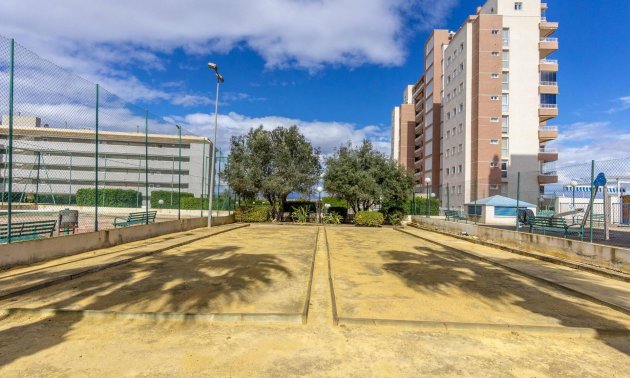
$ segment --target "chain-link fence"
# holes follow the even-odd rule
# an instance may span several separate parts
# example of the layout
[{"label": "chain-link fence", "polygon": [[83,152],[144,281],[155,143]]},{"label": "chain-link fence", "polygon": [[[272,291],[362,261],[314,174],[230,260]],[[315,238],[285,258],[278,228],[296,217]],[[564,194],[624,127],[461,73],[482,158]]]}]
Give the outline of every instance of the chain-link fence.
[{"label": "chain-link fence", "polygon": [[[11,40],[0,37],[0,243],[68,233],[84,232],[189,217],[208,216],[212,145],[208,138],[197,136],[159,116],[126,101],[96,84],[75,75],[42,58]],[[227,186],[221,187],[220,169],[215,169],[217,175],[213,209],[231,211],[234,201],[233,193]],[[218,168],[225,157],[217,155]]]},{"label": "chain-link fence", "polygon": [[[630,162],[630,158],[601,161],[594,161],[556,168],[553,163],[542,164],[541,169],[536,171],[511,172],[507,169],[502,170],[500,175],[478,180],[457,180],[460,175],[455,167],[449,168],[449,174],[444,170],[443,185],[423,185],[416,187],[416,202],[422,201],[415,215],[439,215],[455,221],[470,222],[527,232],[535,232],[630,248]],[[434,206],[423,200],[428,197],[437,199],[439,210],[430,210]],[[517,209],[521,209],[519,222]]]}]

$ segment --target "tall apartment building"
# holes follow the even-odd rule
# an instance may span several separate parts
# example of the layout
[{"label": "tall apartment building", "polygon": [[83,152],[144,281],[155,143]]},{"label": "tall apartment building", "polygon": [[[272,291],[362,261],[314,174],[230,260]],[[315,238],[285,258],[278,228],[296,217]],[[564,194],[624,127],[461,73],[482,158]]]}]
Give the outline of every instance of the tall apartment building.
[{"label": "tall apartment building", "polygon": [[393,109],[392,113],[391,158],[396,161],[409,170],[413,172],[414,160],[413,152],[414,148],[415,113],[413,101],[413,85],[407,85],[403,93],[403,103]]},{"label": "tall apartment building", "polygon": [[558,24],[546,20],[545,13],[548,6],[538,0],[488,0],[475,14],[468,17],[457,32],[435,30],[424,45],[424,73],[415,85],[413,91],[416,116],[415,143],[415,173],[418,185],[416,191],[423,194],[430,179],[429,190],[456,208],[473,199],[499,194],[516,197],[516,172],[521,172],[520,183],[521,200],[537,203],[542,185],[558,181],[553,163],[558,159],[558,153],[545,147],[546,143],[557,138],[557,129],[546,124],[557,115],[557,61],[546,58],[558,48],[558,40],[550,37],[558,28]]}]

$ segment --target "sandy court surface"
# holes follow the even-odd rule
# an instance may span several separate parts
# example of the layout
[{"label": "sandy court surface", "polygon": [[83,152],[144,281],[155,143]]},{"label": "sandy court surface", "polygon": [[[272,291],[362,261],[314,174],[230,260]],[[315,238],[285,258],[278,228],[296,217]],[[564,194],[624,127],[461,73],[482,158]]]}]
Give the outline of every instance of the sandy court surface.
[{"label": "sandy court surface", "polygon": [[359,229],[329,228],[327,232],[330,249],[336,298],[340,317],[496,324],[578,327],[613,329],[630,328],[630,317],[624,314],[586,300],[578,298],[571,294],[543,283],[478,260],[388,228],[374,229]]},{"label": "sandy court surface", "polygon": [[202,314],[211,313],[302,313],[304,306],[317,234],[317,227],[290,228],[270,226],[252,226],[221,234],[83,277],[0,302],[0,308],[58,309],[116,311],[137,313],[144,312],[168,312]]}]

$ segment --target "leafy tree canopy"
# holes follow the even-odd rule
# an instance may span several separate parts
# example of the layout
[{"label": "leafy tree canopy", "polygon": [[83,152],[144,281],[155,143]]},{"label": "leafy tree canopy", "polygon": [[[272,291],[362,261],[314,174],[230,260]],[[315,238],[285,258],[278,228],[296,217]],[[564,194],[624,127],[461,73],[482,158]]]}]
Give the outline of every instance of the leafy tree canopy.
[{"label": "leafy tree canopy", "polygon": [[299,131],[297,126],[286,127],[279,127],[271,131],[265,130],[261,126],[255,129],[251,129],[247,135],[231,137],[231,150],[224,173],[224,178],[235,191],[241,196],[251,198],[261,194],[271,205],[271,212],[273,219],[279,220],[284,203],[291,192],[310,194],[313,187],[317,182],[322,169],[319,158],[320,153],[319,149],[313,147]]},{"label": "leafy tree canopy", "polygon": [[326,159],[327,170],[324,176],[324,185],[327,192],[346,200],[355,212],[367,210],[375,204],[384,200],[391,201],[402,201],[407,199],[412,190],[414,183],[414,178],[410,173],[396,162],[389,159],[384,155],[375,150],[370,142],[365,140],[361,146],[354,148],[349,144],[338,149],[334,155]]}]

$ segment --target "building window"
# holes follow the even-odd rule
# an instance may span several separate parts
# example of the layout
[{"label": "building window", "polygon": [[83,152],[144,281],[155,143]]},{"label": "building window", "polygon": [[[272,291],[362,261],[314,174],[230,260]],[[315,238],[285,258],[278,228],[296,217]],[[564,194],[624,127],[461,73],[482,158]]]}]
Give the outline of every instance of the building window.
[{"label": "building window", "polygon": [[499,52],[497,51],[493,51],[491,54],[491,55],[497,57],[495,56],[499,56]]},{"label": "building window", "polygon": [[509,69],[509,51],[503,51],[502,58],[502,68],[505,69]]},{"label": "building window", "polygon": [[464,166],[460,165],[458,167],[458,173],[462,173],[463,171],[463,167]]},{"label": "building window", "polygon": [[508,134],[509,132],[509,116],[505,115],[507,116],[502,116],[502,133],[504,134]]},{"label": "building window", "polygon": [[462,186],[460,185],[458,185],[457,192],[459,194],[463,193],[462,192]]},{"label": "building window", "polygon": [[461,62],[459,66],[460,72],[464,70],[464,64],[462,63]]},{"label": "building window", "polygon": [[447,130],[446,137],[447,140],[450,136],[450,130]]},{"label": "building window", "polygon": [[503,94],[502,97],[502,111],[504,112],[508,112],[509,110],[509,95],[507,94]]},{"label": "building window", "polygon": [[509,90],[509,72],[503,72],[502,75],[502,90],[505,91]]},{"label": "building window", "polygon": [[462,133],[463,129],[463,124],[460,123],[458,127],[458,132],[461,133]]},{"label": "building window", "polygon": [[509,139],[507,138],[502,138],[502,142],[501,147],[502,148],[501,153],[502,157],[505,158],[509,157]]},{"label": "building window", "polygon": [[460,144],[458,146],[458,151],[460,154],[463,150],[463,146],[464,145]]},{"label": "building window", "polygon": [[498,117],[492,117],[491,120],[491,122],[496,123],[498,123]]},{"label": "building window", "polygon": [[508,28],[504,28],[502,32],[502,36],[503,46],[509,46],[510,36],[510,29]]},{"label": "building window", "polygon": [[451,116],[451,113],[449,112],[447,112],[447,118],[446,116],[447,120],[450,120]]},{"label": "building window", "polygon": [[464,43],[461,43],[459,48],[459,52],[463,52],[464,48]]},{"label": "building window", "polygon": [[493,101],[498,101],[499,97],[497,96],[492,96],[489,98]]},{"label": "building window", "polygon": [[499,74],[495,73],[492,73],[491,76],[491,78],[496,79],[500,78],[499,77]]},{"label": "building window", "polygon": [[490,144],[495,145],[496,145],[500,142],[496,139],[491,139],[490,142]]},{"label": "building window", "polygon": [[493,168],[498,168],[498,163],[496,162],[490,162],[490,167]]},{"label": "building window", "polygon": [[463,112],[463,104],[460,104],[459,107],[459,111],[460,113]]},{"label": "building window", "polygon": [[515,2],[514,5],[514,9],[517,11],[521,11],[523,8],[523,2]]},{"label": "building window", "polygon": [[449,168],[446,168],[446,175],[449,175]]},{"label": "building window", "polygon": [[498,35],[500,31],[498,29],[494,29],[491,31],[492,35]]}]

